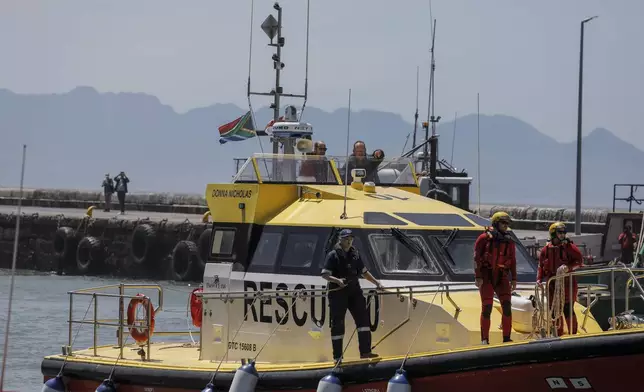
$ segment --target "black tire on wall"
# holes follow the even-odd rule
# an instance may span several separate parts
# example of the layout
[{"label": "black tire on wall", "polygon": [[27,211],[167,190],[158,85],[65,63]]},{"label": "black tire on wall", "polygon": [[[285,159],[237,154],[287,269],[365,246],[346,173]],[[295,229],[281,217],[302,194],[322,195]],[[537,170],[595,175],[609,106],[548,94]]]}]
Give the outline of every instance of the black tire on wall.
[{"label": "black tire on wall", "polygon": [[104,253],[101,242],[98,238],[90,236],[85,237],[79,242],[76,253],[76,264],[78,272],[82,274],[86,274],[92,272],[96,272],[100,270],[102,266]]},{"label": "black tire on wall", "polygon": [[198,240],[198,252],[199,258],[198,265],[201,271],[203,271],[210,255],[211,251],[212,244],[211,242],[212,228],[206,228],[201,234]]},{"label": "black tire on wall", "polygon": [[55,255],[59,257],[62,261],[68,262],[73,261],[76,254],[76,248],[78,244],[78,240],[76,236],[75,231],[73,228],[66,226],[60,226],[56,231],[54,235],[54,239],[53,243],[54,251]]},{"label": "black tire on wall", "polygon": [[179,281],[187,281],[193,279],[194,272],[199,266],[198,246],[192,241],[179,241],[175,246],[172,252],[170,265],[170,269],[168,272],[171,279]]},{"label": "black tire on wall", "polygon": [[156,241],[156,230],[149,224],[143,224],[136,227],[133,232],[130,243],[130,252],[136,265],[142,265],[150,262],[154,256]]}]

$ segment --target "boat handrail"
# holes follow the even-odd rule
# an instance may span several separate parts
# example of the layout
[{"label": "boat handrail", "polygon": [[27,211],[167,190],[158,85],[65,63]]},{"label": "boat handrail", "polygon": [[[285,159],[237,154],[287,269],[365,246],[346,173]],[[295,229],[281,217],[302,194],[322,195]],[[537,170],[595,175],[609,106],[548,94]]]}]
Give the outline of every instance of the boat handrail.
[{"label": "boat handrail", "polygon": [[[589,269],[582,269],[571,271],[550,277],[543,288],[538,286],[534,289],[538,292],[541,290],[540,294],[543,299],[551,284],[556,283],[556,280],[579,276],[586,276],[599,275],[605,273],[610,273],[611,277],[610,294],[600,289],[595,294],[603,297],[603,294],[609,294],[611,298],[611,326],[614,331],[616,325],[615,284],[615,272],[623,272],[630,275],[626,286],[627,293],[626,298],[626,310],[628,310],[628,287],[631,282],[636,285],[640,292],[640,296],[644,301],[644,290],[633,272],[640,273],[644,273],[644,268],[630,268],[620,261],[613,266]],[[582,327],[584,326],[589,309],[596,303],[599,298],[597,297],[590,304],[590,287],[599,285],[596,284],[588,286],[587,297],[587,307]],[[573,298],[573,284],[568,284],[569,294],[569,298]],[[569,316],[571,319],[575,309],[570,305]],[[553,323],[546,323],[549,335]],[[546,317],[550,317],[549,308]]]},{"label": "boat handrail", "polygon": [[[105,326],[118,328],[118,345],[120,349],[120,355],[123,355],[124,342],[123,338],[124,334],[124,328],[131,328],[135,326],[127,324],[127,320],[124,314],[124,299],[137,299],[142,300],[150,306],[150,311],[146,312],[144,325],[136,325],[137,329],[147,330],[151,330],[151,318],[158,312],[163,310],[163,288],[157,284],[135,284],[121,283],[80,289],[66,292],[69,296],[68,337],[68,344],[63,349],[63,355],[72,355],[73,351],[72,345],[74,340],[72,336],[74,324],[80,324],[79,328],[84,324],[88,324],[93,325],[93,350],[94,356],[97,356],[98,340],[98,326]],[[119,315],[118,319],[98,319],[98,304],[97,297],[109,298],[118,298],[119,302]],[[90,296],[93,297],[87,309],[93,304],[93,318],[89,320],[84,318],[76,321],[73,317],[74,296]],[[132,290],[156,290],[158,304],[156,308],[152,309],[152,300],[150,296],[138,294],[136,295],[129,295],[124,292],[129,289]],[[150,360],[150,344],[151,338],[148,338],[146,343],[147,347],[147,360]],[[102,292],[111,289],[119,289],[118,294]],[[176,332],[171,334],[180,334]]]},{"label": "boat handrail", "polygon": [[[644,278],[644,274],[641,275],[634,275],[628,278],[625,287],[625,306],[626,310],[629,310],[629,294],[631,286],[635,286],[635,282],[637,285],[641,292],[641,285],[637,281],[642,278]],[[644,295],[640,293],[640,297],[643,301],[644,299]]]},{"label": "boat handrail", "polygon": [[[152,318],[156,312],[162,309],[163,299],[163,288],[157,284],[122,284],[117,284],[81,289],[67,292],[70,297],[69,326],[69,338],[68,345],[63,347],[64,355],[72,355],[72,325],[77,324],[93,324],[93,355],[98,357],[98,326],[118,327],[118,346],[122,357],[124,348],[124,333],[129,327],[150,331]],[[456,311],[453,316],[456,320],[462,310],[450,295],[450,291],[478,291],[473,282],[432,282],[427,284],[387,287],[380,291],[368,287],[362,288],[363,293],[375,297],[395,295],[404,303],[403,296],[408,298],[406,317],[388,331],[374,343],[378,345],[411,320],[411,312],[418,304],[418,296],[425,294],[440,294],[442,300],[444,294]],[[198,292],[193,293],[202,298],[218,298],[227,302],[237,298],[242,299],[253,298],[258,299],[289,296],[302,299],[326,296],[330,290],[326,288],[314,289],[301,288],[290,290]],[[587,276],[611,273],[613,283],[615,271],[630,274],[627,284],[627,290],[630,285],[636,286],[640,292],[640,297],[644,300],[644,290],[637,280],[644,277],[644,268],[632,269],[620,263],[614,266],[586,270],[582,269],[551,277],[544,286],[534,285],[536,294],[547,295],[546,289],[552,282],[572,276]],[[128,326],[125,314],[124,300],[136,298],[147,302],[151,310],[153,305],[149,295],[132,295],[124,293],[126,289],[151,289],[157,291],[159,306],[152,312],[146,312],[142,325],[134,324]],[[614,330],[616,325],[615,290],[614,283],[608,291],[607,285],[590,283],[579,285],[580,291],[586,293],[586,308],[584,312],[584,320],[581,326],[583,330],[589,311],[599,298],[610,295],[612,299],[611,304],[612,314],[611,323]],[[73,299],[75,295],[92,296],[94,318],[78,320],[73,319]],[[119,318],[98,318],[98,297],[119,298]],[[147,345],[147,350],[139,350],[143,359],[150,360],[150,346],[152,333],[146,343],[138,344],[143,347]],[[191,333],[198,334],[200,332],[166,331],[154,333],[160,335],[182,335]],[[519,283],[519,290],[526,290],[530,283]],[[552,323],[547,322],[547,334],[551,337]],[[118,294],[102,292],[110,289],[118,289]],[[87,310],[92,306],[91,301]]]}]

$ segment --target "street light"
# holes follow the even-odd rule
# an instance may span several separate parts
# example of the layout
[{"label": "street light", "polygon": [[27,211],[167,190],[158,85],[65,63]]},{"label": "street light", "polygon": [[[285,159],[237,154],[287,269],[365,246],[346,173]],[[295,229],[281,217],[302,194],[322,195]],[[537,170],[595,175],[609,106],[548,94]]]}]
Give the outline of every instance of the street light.
[{"label": "street light", "polygon": [[583,80],[583,59],[584,37],[584,24],[598,17],[594,16],[586,19],[581,22],[580,47],[579,75],[578,96],[578,112],[577,147],[576,183],[576,193],[575,216],[575,235],[581,235],[581,170],[582,160],[581,156],[582,152],[582,102]]}]

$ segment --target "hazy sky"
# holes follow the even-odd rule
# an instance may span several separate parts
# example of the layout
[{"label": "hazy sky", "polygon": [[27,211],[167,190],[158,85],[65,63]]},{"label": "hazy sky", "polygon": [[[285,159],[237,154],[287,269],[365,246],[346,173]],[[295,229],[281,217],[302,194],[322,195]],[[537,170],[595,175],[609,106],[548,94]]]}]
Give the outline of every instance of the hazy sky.
[{"label": "hazy sky", "polygon": [[[599,14],[599,18],[585,25],[584,133],[601,126],[644,149],[641,112],[644,101],[643,0],[545,0],[532,2],[513,0],[432,0],[433,16],[437,19],[436,70],[436,111],[446,119],[476,111],[476,92],[481,92],[481,113],[500,113],[517,116],[558,140],[567,142],[576,138],[579,26],[583,18]],[[0,86],[21,93],[62,93],[81,85],[93,86],[100,91],[150,93],[179,112],[216,103],[231,102],[245,108],[251,1],[144,0],[1,0],[0,5]],[[420,118],[426,117],[430,27],[429,0],[311,0],[309,79],[309,105],[328,110],[346,106],[348,89],[352,87],[352,107],[385,110],[399,113],[413,122],[416,90],[416,66],[420,66]],[[305,65],[306,0],[283,0],[285,37],[283,82],[286,92],[302,93]],[[273,1],[256,0],[253,36],[253,90],[269,90],[272,79],[271,49],[259,25],[272,10]],[[252,98],[256,108],[270,103],[262,96]]]}]

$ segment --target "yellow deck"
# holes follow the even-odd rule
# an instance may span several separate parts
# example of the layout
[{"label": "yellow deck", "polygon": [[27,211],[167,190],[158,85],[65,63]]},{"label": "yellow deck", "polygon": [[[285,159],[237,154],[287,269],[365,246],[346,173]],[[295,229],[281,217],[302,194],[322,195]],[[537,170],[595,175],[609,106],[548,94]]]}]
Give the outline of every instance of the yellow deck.
[{"label": "yellow deck", "polygon": [[[123,352],[123,358],[117,363],[121,366],[161,369],[195,371],[214,372],[220,363],[213,361],[203,361],[199,360],[198,346],[190,344],[158,342],[151,345],[150,360],[142,361],[137,353],[139,347],[135,345],[125,345]],[[119,347],[110,345],[97,348],[97,356],[93,356],[93,348],[75,351],[72,357],[67,358],[67,362],[78,362],[113,366],[120,352]],[[330,368],[334,364],[330,362],[291,364],[283,364],[265,363],[260,360],[256,362],[257,369],[264,372],[277,371],[310,370]],[[492,344],[488,346],[474,346],[458,349],[444,350],[410,355],[409,358],[414,358],[428,356],[434,356],[451,353],[472,351],[472,356],[477,351],[503,346],[515,346],[529,344],[531,340],[499,344]],[[631,329],[562,337],[559,339],[585,339],[597,336],[605,336],[638,333],[643,333],[642,329]],[[348,358],[343,364],[354,364],[403,359],[405,355],[398,355],[366,360]],[[240,366],[240,362],[223,362],[218,372],[233,372]],[[45,359],[64,360],[66,356],[60,355],[45,356]]]}]

